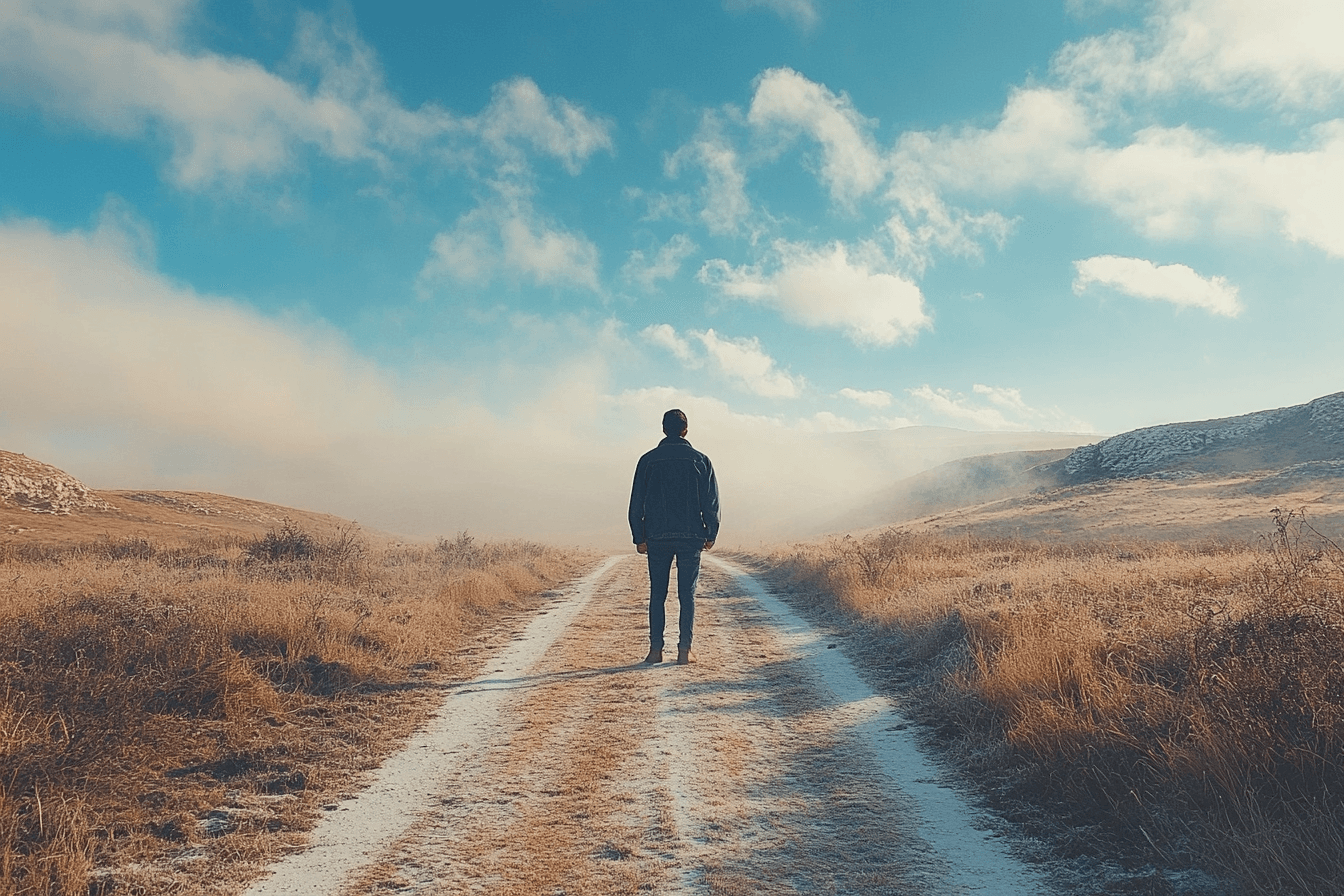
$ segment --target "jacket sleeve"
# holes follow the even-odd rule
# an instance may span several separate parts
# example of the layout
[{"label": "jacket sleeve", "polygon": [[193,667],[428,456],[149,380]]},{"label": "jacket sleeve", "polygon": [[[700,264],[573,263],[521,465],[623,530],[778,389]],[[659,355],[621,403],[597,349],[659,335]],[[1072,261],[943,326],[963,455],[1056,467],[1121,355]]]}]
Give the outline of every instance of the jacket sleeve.
[{"label": "jacket sleeve", "polygon": [[706,474],[700,484],[701,489],[700,502],[702,517],[707,533],[707,540],[712,541],[717,540],[720,523],[720,508],[718,488],[716,475],[708,456],[704,457]]},{"label": "jacket sleeve", "polygon": [[632,486],[628,516],[633,542],[637,545],[647,541],[645,521],[645,500],[648,486],[647,475],[647,463],[642,457],[637,465]]}]

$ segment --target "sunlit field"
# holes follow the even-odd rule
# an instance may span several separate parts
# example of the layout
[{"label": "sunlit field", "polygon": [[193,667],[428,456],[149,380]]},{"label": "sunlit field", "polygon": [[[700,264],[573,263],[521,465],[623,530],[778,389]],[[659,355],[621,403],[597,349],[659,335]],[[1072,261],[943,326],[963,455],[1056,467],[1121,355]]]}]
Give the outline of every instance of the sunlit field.
[{"label": "sunlit field", "polygon": [[288,844],[320,814],[319,801],[350,789],[353,776],[377,762],[433,708],[434,685],[509,616],[536,606],[536,595],[577,572],[586,558],[529,542],[479,543],[467,535],[420,547],[374,548],[352,528],[319,537],[288,523],[257,539],[223,538],[164,547],[146,539],[110,539],[64,547],[0,546],[0,660],[7,688],[0,696],[0,894],[210,892]]},{"label": "sunlit field", "polygon": [[1057,843],[1066,856],[1116,853],[1136,865],[1197,866],[1230,878],[1247,893],[1333,893],[1344,878],[1344,670],[1340,648],[1344,624],[1344,551],[1297,513],[1276,513],[1263,539],[1251,544],[1086,543],[1064,544],[910,535],[897,530],[780,550],[758,560],[779,568],[776,581],[819,610],[838,609],[870,634],[871,662],[914,698],[906,705],[981,783],[992,802]]}]

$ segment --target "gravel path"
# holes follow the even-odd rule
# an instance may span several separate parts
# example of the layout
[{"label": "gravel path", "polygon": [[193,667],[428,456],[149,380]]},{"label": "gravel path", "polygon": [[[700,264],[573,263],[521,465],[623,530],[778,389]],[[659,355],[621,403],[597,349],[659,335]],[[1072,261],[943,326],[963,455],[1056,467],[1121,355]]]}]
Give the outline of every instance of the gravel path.
[{"label": "gravel path", "polygon": [[[707,554],[697,606],[697,665],[644,667],[647,578],[641,557],[614,557],[570,588],[476,679],[453,690],[434,722],[384,766],[372,787],[331,809],[306,851],[288,857],[248,891],[248,896],[363,894],[678,894],[1042,894],[1049,890],[1032,869],[1020,863],[914,747],[908,727],[886,698],[873,695],[843,656],[751,577]],[[669,600],[669,630],[675,639],[675,599]]]}]

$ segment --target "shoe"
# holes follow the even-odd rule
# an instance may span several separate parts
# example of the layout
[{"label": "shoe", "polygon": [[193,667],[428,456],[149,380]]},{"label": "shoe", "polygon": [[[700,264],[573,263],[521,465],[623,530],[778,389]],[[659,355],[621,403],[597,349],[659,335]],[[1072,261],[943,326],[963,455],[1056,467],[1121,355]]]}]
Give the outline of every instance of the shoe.
[{"label": "shoe", "polygon": [[663,652],[661,648],[651,648],[647,656],[643,661],[644,664],[657,664],[663,662]]},{"label": "shoe", "polygon": [[689,647],[682,647],[678,646],[678,656],[676,662],[677,665],[687,665],[695,662],[694,658],[691,654]]}]

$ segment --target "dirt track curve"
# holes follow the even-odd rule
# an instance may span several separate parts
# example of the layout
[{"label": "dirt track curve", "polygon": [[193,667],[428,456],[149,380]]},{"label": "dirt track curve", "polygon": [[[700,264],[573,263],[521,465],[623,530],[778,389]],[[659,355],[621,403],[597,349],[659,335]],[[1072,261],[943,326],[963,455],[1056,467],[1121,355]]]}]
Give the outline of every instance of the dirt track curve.
[{"label": "dirt track curve", "polygon": [[[1032,868],[1021,864],[916,750],[906,725],[887,699],[872,695],[843,656],[749,576],[706,554],[698,601],[694,666],[643,666],[647,577],[640,557],[611,557],[594,573],[573,584],[474,680],[454,689],[431,724],[386,764],[365,792],[332,807],[305,851],[288,856],[247,891],[248,896],[367,894],[511,894],[530,896],[653,894],[1043,894],[1050,890]],[[675,598],[669,600],[669,632],[675,641]]]}]

